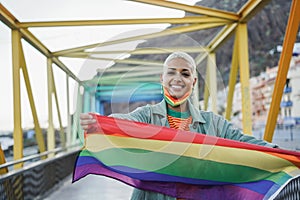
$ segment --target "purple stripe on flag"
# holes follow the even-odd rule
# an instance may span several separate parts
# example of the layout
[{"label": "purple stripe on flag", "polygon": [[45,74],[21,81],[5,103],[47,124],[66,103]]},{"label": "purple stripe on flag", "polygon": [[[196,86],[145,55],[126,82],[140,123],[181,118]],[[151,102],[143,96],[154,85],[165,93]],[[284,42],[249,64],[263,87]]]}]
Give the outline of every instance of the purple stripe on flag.
[{"label": "purple stripe on flag", "polygon": [[129,177],[125,175],[120,174],[105,168],[105,167],[98,164],[88,164],[88,165],[76,167],[74,174],[73,182],[74,182],[87,175],[90,174],[102,175],[116,179],[134,187],[144,190],[148,190],[156,192],[163,193],[167,195],[179,198],[202,199],[212,200],[217,199],[229,199],[233,200],[248,199],[254,199],[258,200],[263,199],[263,195],[253,191],[247,189],[232,185],[212,186],[203,186],[195,185],[180,183],[176,183],[153,181],[140,181]]},{"label": "purple stripe on flag", "polygon": [[[204,186],[194,185],[190,185],[182,183],[177,183],[173,176],[166,175],[164,176],[160,175],[159,179],[155,178],[153,179],[160,180],[170,181],[169,182],[159,181],[151,181],[156,174],[157,173],[143,173],[142,177],[145,178],[150,177],[150,179],[146,181],[142,180],[138,173],[125,173],[121,169],[122,175],[119,170],[118,172],[113,171],[115,168],[110,169],[98,160],[92,157],[82,156],[77,159],[76,168],[74,173],[73,182],[74,182],[85,176],[89,174],[106,175],[104,176],[112,177],[132,186],[143,189],[159,192],[163,192],[168,191],[168,195],[174,196],[182,190],[182,195],[192,193],[194,194],[189,194],[195,197],[200,195],[199,192],[202,191],[213,190],[211,191],[215,192],[219,191],[219,194],[210,194],[214,196],[219,195],[223,198],[225,194],[228,195],[242,196],[252,194],[249,196],[255,196],[255,199],[260,199],[262,198],[260,193],[263,193],[273,185],[271,181],[264,181],[252,183],[229,185]],[[198,180],[198,183],[200,182],[206,184],[206,182],[213,182],[211,181],[205,181]],[[191,179],[188,181],[197,181],[197,180]],[[182,198],[192,198],[190,197],[179,197]],[[177,190],[172,190],[174,186]],[[186,190],[191,190],[190,192],[186,192]],[[201,193],[202,197],[205,193]],[[206,196],[205,198],[210,198]],[[226,189],[230,188],[230,190]]]}]

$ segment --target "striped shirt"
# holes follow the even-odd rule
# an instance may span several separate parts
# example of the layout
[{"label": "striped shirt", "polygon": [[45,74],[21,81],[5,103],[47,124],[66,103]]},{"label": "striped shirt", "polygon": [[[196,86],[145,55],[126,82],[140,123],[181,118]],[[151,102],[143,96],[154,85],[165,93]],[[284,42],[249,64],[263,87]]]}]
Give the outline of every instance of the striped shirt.
[{"label": "striped shirt", "polygon": [[169,109],[167,111],[167,118],[171,129],[172,128],[182,130],[189,131],[189,125],[190,125],[192,121],[192,117],[189,112],[179,112]]}]

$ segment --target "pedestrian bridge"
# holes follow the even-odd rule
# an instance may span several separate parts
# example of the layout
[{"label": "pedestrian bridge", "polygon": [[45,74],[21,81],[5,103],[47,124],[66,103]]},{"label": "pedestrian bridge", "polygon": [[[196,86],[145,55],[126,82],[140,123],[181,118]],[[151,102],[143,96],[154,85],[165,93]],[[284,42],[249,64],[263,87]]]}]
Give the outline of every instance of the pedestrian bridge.
[{"label": "pedestrian bridge", "polygon": [[[185,4],[174,1],[164,1],[134,0],[125,2],[132,6],[130,12],[137,11],[140,5],[146,5],[160,9],[183,11],[194,15],[171,17],[166,14],[162,17],[149,17],[127,18],[122,16],[118,19],[113,15],[110,20],[102,16],[95,19],[90,19],[91,11],[86,18],[73,20],[59,18],[57,14],[59,5],[55,5],[53,12],[56,21],[41,19],[30,20],[23,15],[22,10],[37,11],[41,14],[52,8],[54,3],[48,6],[24,5],[32,7],[27,9],[14,7],[15,5],[9,1],[0,3],[0,33],[8,38],[5,52],[0,55],[1,67],[7,69],[4,73],[4,78],[11,77],[2,83],[7,91],[0,86],[1,100],[9,102],[1,107],[0,112],[6,114],[5,107],[11,108],[8,116],[13,120],[12,134],[13,142],[9,153],[4,152],[4,145],[0,144],[0,200],[31,199],[128,199],[132,191],[131,187],[104,177],[89,176],[71,185],[71,177],[76,157],[84,141],[78,120],[80,113],[94,111],[103,114],[119,111],[117,104],[125,103],[127,111],[145,102],[152,103],[162,99],[159,82],[164,58],[172,51],[184,51],[193,55],[197,64],[198,76],[204,76],[205,83],[203,89],[204,110],[209,108],[217,113],[217,99],[218,83],[216,61],[218,48],[230,38],[234,38],[234,44],[232,48],[232,65],[230,69],[225,117],[230,121],[232,114],[233,96],[238,73],[240,77],[242,101],[242,128],[245,133],[255,134],[252,130],[251,107],[249,87],[248,22],[271,2],[271,0],[249,0],[234,11]],[[288,129],[282,134],[275,135],[276,123],[291,58],[299,27],[299,19],[300,1],[292,0],[281,54],[271,104],[269,108],[265,128],[256,135],[268,141],[279,142],[281,146],[296,150],[300,150],[299,132]],[[81,41],[82,37],[100,34],[92,32],[100,27],[114,30],[118,27],[125,29],[125,25],[139,26],[143,28],[128,29],[126,33],[104,41],[99,37],[88,43]],[[299,178],[288,185],[280,194],[278,198],[299,199]],[[214,28],[215,33],[206,38],[207,42],[201,45],[186,34],[206,31]],[[158,47],[137,45],[145,41],[165,38],[168,42]],[[72,42],[67,34],[58,31],[75,31],[76,27],[85,29],[85,35],[77,35]],[[70,11],[72,16],[77,16],[78,12],[68,8],[81,7],[75,3],[67,6],[65,13]],[[196,87],[193,100],[198,107],[201,88]],[[24,125],[27,119],[32,119],[30,126],[34,134],[29,134]],[[24,153],[32,146],[36,151],[32,154]],[[87,72],[92,72],[92,77],[79,77]],[[166,26],[160,29],[151,27],[158,24]],[[199,66],[206,62],[206,70]],[[76,65],[82,68],[75,73]],[[47,118],[42,120],[46,109]],[[40,63],[36,64],[34,58],[39,59]],[[70,109],[73,102],[74,112]],[[175,37],[179,42],[173,42]],[[80,40],[80,45],[74,44]],[[9,8],[16,8],[13,12]],[[92,3],[89,8],[94,8]]]}]

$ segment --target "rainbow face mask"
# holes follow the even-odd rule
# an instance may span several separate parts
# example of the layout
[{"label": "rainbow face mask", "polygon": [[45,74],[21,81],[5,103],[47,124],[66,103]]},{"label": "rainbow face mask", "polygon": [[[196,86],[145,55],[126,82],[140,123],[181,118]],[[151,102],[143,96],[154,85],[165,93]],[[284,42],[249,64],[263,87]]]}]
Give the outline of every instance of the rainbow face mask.
[{"label": "rainbow face mask", "polygon": [[192,87],[191,90],[188,92],[182,97],[178,99],[179,98],[175,98],[170,95],[167,89],[163,86],[163,95],[166,102],[173,107],[176,107],[180,105],[186,101],[190,96],[192,92]]}]

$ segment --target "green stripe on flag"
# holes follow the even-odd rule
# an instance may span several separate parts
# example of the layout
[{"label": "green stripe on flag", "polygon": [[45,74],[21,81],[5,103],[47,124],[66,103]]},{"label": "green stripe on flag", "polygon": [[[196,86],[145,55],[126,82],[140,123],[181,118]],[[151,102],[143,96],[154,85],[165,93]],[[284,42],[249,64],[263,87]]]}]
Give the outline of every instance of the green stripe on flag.
[{"label": "green stripe on flag", "polygon": [[[139,149],[128,149],[110,148],[112,149],[107,149],[100,152],[96,152],[82,151],[81,156],[92,156],[96,158],[106,165],[111,167],[116,166],[124,166],[136,169],[158,173],[182,177],[216,181],[234,183],[250,182],[265,179],[275,181],[283,176],[278,173],[286,173],[282,172],[272,173],[267,171],[251,167],[240,165],[216,162],[215,161],[199,159],[160,152],[155,152]],[[278,176],[271,177],[275,174],[278,174]]]}]

